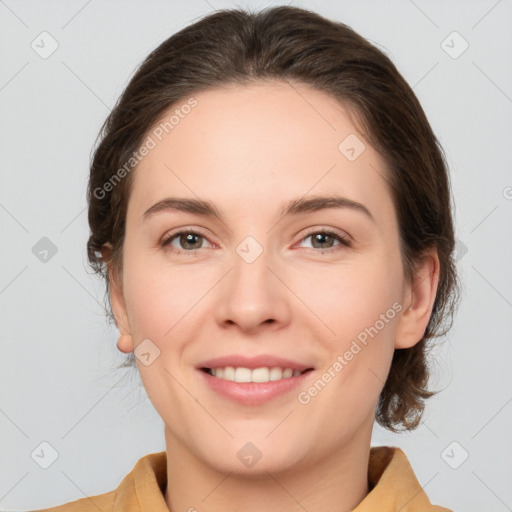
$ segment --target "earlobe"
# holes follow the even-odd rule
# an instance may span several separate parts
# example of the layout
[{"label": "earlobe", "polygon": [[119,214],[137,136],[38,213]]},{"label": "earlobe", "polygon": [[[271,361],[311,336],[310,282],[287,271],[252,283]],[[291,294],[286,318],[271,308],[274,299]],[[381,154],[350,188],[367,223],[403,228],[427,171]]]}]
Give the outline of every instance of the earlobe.
[{"label": "earlobe", "polygon": [[120,332],[120,336],[117,343],[117,347],[121,352],[128,353],[133,352],[134,346],[128,321],[125,303],[122,291],[116,279],[112,279],[110,287],[110,292],[111,302],[116,323],[117,326]]},{"label": "earlobe", "polygon": [[427,252],[417,267],[411,283],[407,285],[407,290],[404,296],[402,304],[404,305],[403,312],[398,322],[396,331],[395,344],[396,349],[410,348],[420,341],[423,337],[431,316],[432,311],[436,296],[440,274],[440,267],[437,249],[434,248]]},{"label": "earlobe", "polygon": [[121,334],[118,340],[117,344],[118,350],[124,353],[129,353],[133,352],[134,348],[133,340],[131,336],[132,335],[125,334]]},{"label": "earlobe", "polygon": [[[117,344],[118,349],[124,353],[128,353],[133,352],[134,348],[133,340],[131,335],[123,292],[119,277],[113,266],[112,262],[108,261],[107,265],[109,280],[109,286],[110,300],[116,325],[120,333],[120,334]],[[112,247],[108,247],[105,251],[110,251]],[[111,244],[105,244],[109,246]]]}]

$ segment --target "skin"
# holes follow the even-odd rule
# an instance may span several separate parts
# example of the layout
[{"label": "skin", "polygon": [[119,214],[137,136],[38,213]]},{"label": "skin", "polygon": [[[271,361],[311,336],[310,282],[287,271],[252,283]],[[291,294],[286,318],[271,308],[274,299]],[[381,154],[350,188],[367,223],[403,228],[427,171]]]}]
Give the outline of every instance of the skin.
[{"label": "skin", "polygon": [[[172,511],[259,511],[349,511],[362,501],[368,492],[367,467],[375,409],[390,367],[394,349],[411,347],[421,339],[431,314],[439,277],[439,261],[435,249],[426,255],[411,283],[406,282],[399,250],[398,225],[381,157],[356,129],[342,103],[308,86],[276,81],[204,91],[194,96],[199,103],[143,160],[136,170],[127,213],[122,277],[118,282],[110,268],[112,307],[121,334],[117,347],[123,352],[131,352],[146,338],[160,349],[160,356],[147,366],[137,361],[142,380],[150,399],[164,421],[169,483],[164,498]],[[231,354],[273,354],[306,363],[315,369],[299,389],[258,406],[241,405],[215,393],[199,377],[195,366],[203,360]],[[307,405],[299,402],[296,394],[312,385],[351,345],[363,328],[371,326],[397,302],[402,308]],[[338,194],[364,204],[371,212],[376,222],[351,209],[328,209],[281,218],[280,211],[291,199],[314,195]],[[143,222],[142,215],[151,205],[168,196],[208,199],[216,204],[225,221],[177,211],[162,212]],[[348,134],[356,134],[366,145],[365,151],[352,163],[337,148]],[[250,265],[236,252],[237,246],[250,234],[262,246],[262,254]],[[251,469],[242,464],[236,453],[249,441],[263,454]],[[171,246],[161,247],[158,242],[184,228],[200,231],[202,236],[186,245],[177,236]],[[311,235],[327,228],[350,238],[351,248],[328,238],[320,245]],[[195,255],[173,253],[173,249],[194,251]]]}]

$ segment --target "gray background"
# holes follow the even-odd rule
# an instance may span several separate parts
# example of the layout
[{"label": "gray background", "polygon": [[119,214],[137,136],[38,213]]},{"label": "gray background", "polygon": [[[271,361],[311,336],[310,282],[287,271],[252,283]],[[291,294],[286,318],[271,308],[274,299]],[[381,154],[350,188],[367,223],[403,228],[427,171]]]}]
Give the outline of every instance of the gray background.
[{"label": "gray background", "polygon": [[[217,9],[240,6],[262,7],[279,2],[196,0],[185,5],[176,1],[8,1],[0,2],[0,138],[2,146],[0,184],[0,310],[1,341],[0,374],[0,509],[10,512],[45,507],[113,490],[143,454],[164,449],[163,425],[145,395],[137,375],[113,370],[123,359],[115,347],[118,331],[106,323],[102,310],[104,285],[87,270],[85,246],[88,235],[86,196],[89,157],[98,129],[139,62],[160,42],[199,17]],[[465,293],[452,330],[436,351],[432,387],[445,390],[428,402],[424,424],[413,433],[394,435],[376,426],[372,443],[402,446],[432,502],[466,512],[512,510],[512,444],[510,440],[512,413],[511,331],[512,325],[511,221],[512,217],[512,67],[512,1],[315,1],[291,2],[348,24],[388,53],[417,94],[446,152],[453,182],[460,271]],[[51,50],[51,40],[42,33],[46,30],[59,45],[53,54],[44,59],[30,46],[34,40],[39,52]],[[42,260],[40,240],[46,236],[58,249]],[[52,450],[40,442],[48,442],[59,456],[46,470],[39,466],[51,462]],[[469,48],[458,56],[466,40]]]}]

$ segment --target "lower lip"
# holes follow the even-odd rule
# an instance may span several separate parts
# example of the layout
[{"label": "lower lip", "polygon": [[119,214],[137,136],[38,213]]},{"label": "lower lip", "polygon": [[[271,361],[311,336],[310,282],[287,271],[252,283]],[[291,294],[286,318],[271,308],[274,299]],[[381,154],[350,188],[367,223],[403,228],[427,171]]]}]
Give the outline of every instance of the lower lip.
[{"label": "lower lip", "polygon": [[290,392],[300,386],[312,371],[308,371],[298,376],[262,383],[257,383],[253,382],[247,383],[241,383],[225,380],[211,375],[201,370],[198,370],[212,390],[225,397],[242,404],[247,405],[257,405],[265,403],[276,397]]}]

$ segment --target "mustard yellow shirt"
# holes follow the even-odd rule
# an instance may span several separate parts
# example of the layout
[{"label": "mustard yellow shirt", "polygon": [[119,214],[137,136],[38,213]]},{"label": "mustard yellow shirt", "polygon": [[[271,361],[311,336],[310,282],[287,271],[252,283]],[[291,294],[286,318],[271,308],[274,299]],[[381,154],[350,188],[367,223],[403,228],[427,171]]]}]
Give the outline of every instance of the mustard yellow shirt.
[{"label": "mustard yellow shirt", "polygon": [[[431,504],[426,494],[420,485],[404,452],[396,447],[379,446],[370,448],[370,453],[368,473],[369,493],[353,512],[453,512],[452,510]],[[116,490],[104,494],[82,499],[49,509],[44,509],[44,512],[112,512],[169,512],[164,497],[167,480],[166,452],[145,455],[137,462],[133,469],[122,481]]]}]

